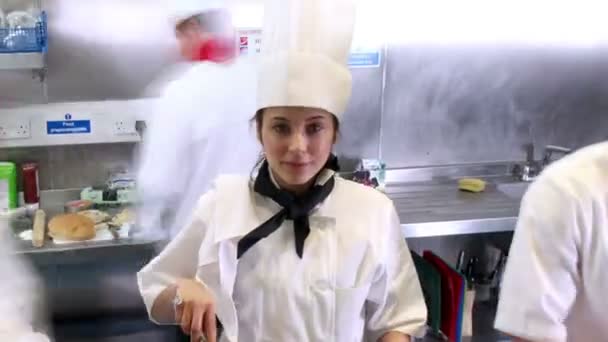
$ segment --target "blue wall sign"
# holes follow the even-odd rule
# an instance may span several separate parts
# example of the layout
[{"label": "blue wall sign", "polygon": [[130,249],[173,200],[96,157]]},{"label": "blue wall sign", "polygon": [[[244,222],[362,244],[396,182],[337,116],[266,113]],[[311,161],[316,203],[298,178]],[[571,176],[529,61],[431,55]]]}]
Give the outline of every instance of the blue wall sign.
[{"label": "blue wall sign", "polygon": [[[64,121],[47,121],[47,134],[50,135],[73,134],[86,134],[91,133],[91,124],[90,120],[66,120]],[[72,115],[66,114],[66,118],[71,118]]]},{"label": "blue wall sign", "polygon": [[349,56],[348,66],[352,67],[379,67],[381,60],[381,55],[380,51],[367,51],[363,52],[352,52]]}]

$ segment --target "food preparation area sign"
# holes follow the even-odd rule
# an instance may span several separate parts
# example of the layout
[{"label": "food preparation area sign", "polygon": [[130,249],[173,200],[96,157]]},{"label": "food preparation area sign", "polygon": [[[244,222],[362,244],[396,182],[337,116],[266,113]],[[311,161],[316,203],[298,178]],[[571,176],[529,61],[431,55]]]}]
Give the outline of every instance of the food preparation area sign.
[{"label": "food preparation area sign", "polygon": [[47,135],[79,134],[84,134],[91,133],[91,120],[72,120],[71,114],[65,114],[65,120],[53,121],[47,121]]},{"label": "food preparation area sign", "polygon": [[349,67],[379,67],[381,62],[381,55],[379,49],[374,51],[365,51],[351,52],[348,63]]}]

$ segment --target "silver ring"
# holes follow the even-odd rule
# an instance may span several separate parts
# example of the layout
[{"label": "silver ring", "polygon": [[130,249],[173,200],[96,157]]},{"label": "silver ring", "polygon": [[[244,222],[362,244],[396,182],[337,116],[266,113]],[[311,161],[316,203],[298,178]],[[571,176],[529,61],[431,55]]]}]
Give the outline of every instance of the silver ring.
[{"label": "silver ring", "polygon": [[183,304],[183,299],[178,295],[180,294],[176,294],[174,298],[173,299],[173,304],[175,307],[179,306]]}]

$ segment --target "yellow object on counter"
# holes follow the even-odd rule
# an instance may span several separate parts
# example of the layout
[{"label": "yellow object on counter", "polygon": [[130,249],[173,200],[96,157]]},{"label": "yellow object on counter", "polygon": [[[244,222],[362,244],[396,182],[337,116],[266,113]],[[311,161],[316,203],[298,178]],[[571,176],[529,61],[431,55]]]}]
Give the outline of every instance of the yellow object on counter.
[{"label": "yellow object on counter", "polygon": [[472,178],[465,178],[459,180],[458,183],[459,190],[477,193],[484,191],[486,187],[486,182],[480,179]]}]

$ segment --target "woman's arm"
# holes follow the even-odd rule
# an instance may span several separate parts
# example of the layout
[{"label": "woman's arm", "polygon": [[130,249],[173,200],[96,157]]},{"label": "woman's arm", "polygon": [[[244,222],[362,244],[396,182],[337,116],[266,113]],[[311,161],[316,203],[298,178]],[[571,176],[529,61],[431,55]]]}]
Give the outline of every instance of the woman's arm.
[{"label": "woman's arm", "polygon": [[[179,324],[185,334],[192,336],[194,341],[198,341],[201,336],[206,336],[208,342],[212,342],[216,340],[216,325],[215,300],[213,294],[200,281],[193,279],[178,279],[176,285],[165,288],[155,300],[150,314],[158,321],[169,324]],[[175,295],[179,295],[182,303],[176,306],[174,302]]]},{"label": "woman's arm", "polygon": [[417,336],[424,333],[427,315],[427,311],[421,287],[411,255],[406,243],[401,234],[398,215],[392,203],[388,201],[378,216],[376,227],[382,227],[382,243],[376,247],[381,263],[372,282],[366,303],[367,327],[368,334],[372,341],[410,341],[409,336]]},{"label": "woman's arm", "polygon": [[181,280],[194,281],[198,267],[199,250],[212,248],[209,235],[207,229],[206,218],[210,211],[213,203],[213,190],[202,197],[197,206],[190,222],[166,247],[163,251],[141,270],[137,274],[139,289],[151,319],[158,324],[175,324],[173,301],[175,297],[177,284]]},{"label": "woman's arm", "polygon": [[389,332],[382,336],[378,342],[410,342],[411,340],[409,336],[405,334],[397,332]]},{"label": "woman's arm", "polygon": [[177,285],[170,285],[163,290],[158,296],[155,300],[151,309],[151,317],[155,317],[153,319],[162,324],[174,324],[176,323],[174,306],[173,301],[176,295],[177,291]]}]

